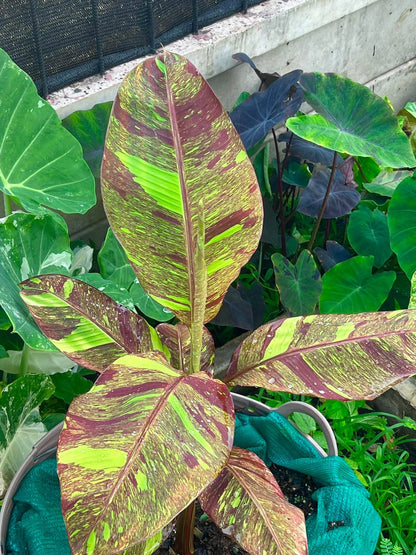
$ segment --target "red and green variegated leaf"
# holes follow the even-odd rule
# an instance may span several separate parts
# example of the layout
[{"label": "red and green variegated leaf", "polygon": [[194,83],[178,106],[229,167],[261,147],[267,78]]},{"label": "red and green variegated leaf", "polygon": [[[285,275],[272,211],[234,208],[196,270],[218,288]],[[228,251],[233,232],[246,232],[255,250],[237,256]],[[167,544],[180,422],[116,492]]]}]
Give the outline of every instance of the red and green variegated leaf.
[{"label": "red and green variegated leaf", "polygon": [[73,553],[116,553],[145,540],[167,524],[195,498],[221,471],[231,451],[234,427],[234,412],[231,394],[223,383],[211,378],[203,371],[188,376],[171,367],[160,352],[140,355],[127,355],[117,360],[102,373],[90,392],[75,399],[69,409],[59,442],[57,455],[62,497],[62,508]]},{"label": "red and green variegated leaf", "polygon": [[[188,375],[191,370],[191,335],[188,326],[181,324],[174,325],[163,323],[157,326],[156,329],[163,345],[167,347],[171,356],[170,363],[174,368],[181,370]],[[214,364],[215,348],[212,336],[207,328],[203,327],[201,359],[200,370],[206,372],[212,376],[214,371]]]},{"label": "red and green variegated leaf", "polygon": [[[143,288],[156,300],[173,311],[182,322],[189,325],[194,321],[210,321],[218,311],[226,290],[257,246],[262,226],[262,203],[254,171],[239,137],[226,112],[207,83],[192,64],[181,56],[166,51],[141,64],[126,77],[116,97],[108,130],[102,168],[102,186],[104,206],[111,226],[131,262]],[[201,211],[205,223],[204,254],[204,269],[198,266],[197,245]],[[201,298],[203,289],[196,281],[207,274],[207,299]],[[194,316],[202,304],[202,318]]]},{"label": "red and green variegated leaf", "polygon": [[112,299],[94,287],[82,281],[61,275],[44,275],[31,278],[22,283],[21,295],[38,325],[51,342],[71,359],[83,366],[101,372],[116,359],[127,353],[149,352],[153,350],[162,350],[162,345],[154,329],[149,326],[146,321],[137,314]]},{"label": "red and green variegated leaf", "polygon": [[199,498],[203,509],[222,530],[224,534],[230,536],[252,555],[306,555],[308,551],[304,516],[301,510],[287,502],[273,475],[262,460],[252,452],[234,447],[226,465],[220,474],[202,493]]},{"label": "red and green variegated leaf", "polygon": [[364,313],[345,315],[315,315],[277,320],[262,326],[244,340],[233,356],[224,381],[230,385],[246,385],[262,387],[275,391],[284,391],[340,400],[357,399],[373,399],[393,385],[416,373],[416,310],[400,310],[392,312]]}]

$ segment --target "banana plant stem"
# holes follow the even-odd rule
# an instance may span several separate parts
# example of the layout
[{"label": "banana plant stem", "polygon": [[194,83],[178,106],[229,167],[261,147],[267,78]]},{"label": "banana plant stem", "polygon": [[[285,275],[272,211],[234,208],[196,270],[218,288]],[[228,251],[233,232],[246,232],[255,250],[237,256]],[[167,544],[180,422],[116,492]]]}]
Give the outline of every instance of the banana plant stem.
[{"label": "banana plant stem", "polygon": [[323,200],[319,214],[314,226],[309,243],[307,248],[311,253],[319,228],[329,197],[332,187],[335,175],[337,157],[337,153],[335,150],[333,160],[332,169],[325,196]]},{"label": "banana plant stem", "polygon": [[180,555],[193,555],[194,551],[194,531],[195,509],[195,501],[194,501],[180,513],[176,521],[176,538],[174,543],[173,550]]}]

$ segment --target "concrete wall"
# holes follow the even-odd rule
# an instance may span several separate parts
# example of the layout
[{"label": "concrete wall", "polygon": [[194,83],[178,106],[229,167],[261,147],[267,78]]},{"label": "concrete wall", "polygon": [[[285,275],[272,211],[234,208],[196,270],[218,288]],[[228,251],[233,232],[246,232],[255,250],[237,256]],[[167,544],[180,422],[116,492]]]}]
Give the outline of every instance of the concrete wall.
[{"label": "concrete wall", "polygon": [[[242,90],[254,91],[258,86],[258,79],[246,64],[239,64],[232,57],[233,53],[246,52],[262,71],[283,73],[298,68],[308,71],[337,72],[369,86],[379,95],[388,96],[398,111],[407,101],[416,100],[416,0],[313,0],[269,0],[249,10],[247,14],[238,14],[170,45],[165,45],[168,49],[186,55],[209,81],[227,109],[231,107]],[[105,72],[104,76],[93,77],[52,94],[48,99],[62,118],[75,110],[91,108],[96,103],[113,99],[122,78],[141,60],[136,60]],[[99,245],[106,227],[102,210],[99,206],[86,216],[70,217],[70,227],[75,237],[91,238]]]}]

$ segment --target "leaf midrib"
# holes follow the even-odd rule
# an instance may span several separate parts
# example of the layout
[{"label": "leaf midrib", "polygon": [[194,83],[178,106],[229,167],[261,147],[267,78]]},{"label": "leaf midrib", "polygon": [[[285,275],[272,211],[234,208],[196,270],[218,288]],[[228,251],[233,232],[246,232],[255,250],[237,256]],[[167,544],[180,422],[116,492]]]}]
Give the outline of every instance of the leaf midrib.
[{"label": "leaf midrib", "polygon": [[173,100],[173,94],[169,79],[168,72],[169,64],[166,62],[166,79],[165,79],[167,98],[168,109],[170,116],[172,131],[173,148],[175,153],[176,163],[182,196],[183,207],[184,229],[183,237],[186,255],[186,260],[188,267],[188,281],[190,308],[190,317],[191,325],[194,320],[195,304],[195,298],[196,294],[194,277],[196,274],[194,251],[192,243],[192,224],[186,186],[186,179],[184,169],[184,157],[179,138],[180,136],[176,115],[175,104]]},{"label": "leaf midrib", "polygon": [[405,330],[401,331],[393,330],[387,333],[377,333],[358,338],[350,338],[334,341],[329,344],[327,343],[318,343],[309,347],[294,349],[256,362],[235,373],[231,378],[232,379],[225,381],[234,381],[239,376],[243,375],[256,368],[272,361],[280,361],[284,362],[284,359],[304,353],[307,353],[315,350],[319,348],[330,348],[345,344],[353,343],[359,343],[363,341],[386,337],[393,335],[403,336],[410,333],[416,334],[416,329],[412,330]]}]

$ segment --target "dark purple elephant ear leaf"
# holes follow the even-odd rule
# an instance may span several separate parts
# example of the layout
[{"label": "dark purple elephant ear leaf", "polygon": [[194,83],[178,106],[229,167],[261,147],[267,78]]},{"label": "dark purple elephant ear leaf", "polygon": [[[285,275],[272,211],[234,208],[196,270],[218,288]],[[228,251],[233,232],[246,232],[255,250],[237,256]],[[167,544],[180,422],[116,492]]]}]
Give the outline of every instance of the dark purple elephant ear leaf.
[{"label": "dark purple elephant ear leaf", "polygon": [[[172,325],[165,323],[157,325],[156,330],[162,342],[167,348],[170,354],[170,364],[175,368],[189,375],[191,368],[191,334],[188,326],[181,324]],[[214,362],[215,348],[213,338],[207,328],[203,327],[201,358],[200,370],[205,372],[212,376],[214,371]]]},{"label": "dark purple elephant ear leaf", "polygon": [[231,112],[230,117],[240,136],[247,151],[264,137],[274,126],[284,122],[287,118],[294,115],[300,107],[303,100],[303,93],[301,88],[297,84],[299,78],[302,73],[302,70],[295,70],[281,77],[269,86],[266,91],[252,94],[249,98],[239,105]]},{"label": "dark purple elephant ear leaf", "polygon": [[21,295],[35,320],[43,332],[56,347],[77,363],[88,368],[101,372],[116,359],[127,353],[149,352],[155,350],[162,350],[162,345],[155,331],[139,315],[116,302],[94,287],[82,281],[61,275],[44,275],[31,278],[22,283]]},{"label": "dark purple elephant ear leaf", "polygon": [[262,460],[252,452],[234,447],[225,467],[220,474],[203,492],[199,497],[203,509],[224,533],[236,541],[252,555],[280,555],[293,554],[306,555],[308,551],[304,516],[301,510],[287,502],[273,475]]},{"label": "dark purple elephant ear leaf", "polygon": [[59,441],[57,457],[62,499],[62,509],[73,553],[120,553],[151,537],[174,519],[176,515],[189,505],[219,473],[226,462],[231,451],[234,428],[234,414],[231,394],[223,383],[211,378],[203,371],[188,376],[171,367],[161,353],[143,355],[124,355],[102,373],[90,391],[74,400],[69,409]]},{"label": "dark purple elephant ear leaf", "polygon": [[[228,115],[207,83],[192,64],[179,55],[165,52],[142,63],[126,77],[116,98],[108,130],[102,169],[102,187],[104,204],[111,227],[125,251],[144,290],[163,306],[172,310],[183,323],[190,325],[198,312],[197,320],[206,322],[215,317],[227,289],[256,248],[261,233],[262,221],[261,199],[255,173]],[[206,301],[204,295],[206,279]]]},{"label": "dark purple elephant ear leaf", "polygon": [[[318,145],[314,143],[301,138],[290,132],[279,135],[279,142],[283,141],[287,143],[290,141],[290,155],[299,158],[303,161],[315,163],[319,163],[326,166],[332,166],[334,157],[334,151]],[[338,153],[337,158],[337,165],[342,163],[343,159]]]},{"label": "dark purple elephant ear leaf", "polygon": [[276,320],[260,327],[242,342],[234,354],[224,379],[229,386],[239,385],[261,387],[274,391],[285,391],[295,394],[303,394],[326,398],[343,400],[358,399],[373,399],[395,384],[416,373],[416,310],[400,310],[391,312],[313,315]]},{"label": "dark purple elephant ear leaf", "polygon": [[351,258],[351,253],[343,246],[335,241],[326,241],[325,249],[320,247],[315,247],[314,251],[321,265],[325,272],[327,271],[340,262],[342,262]]},{"label": "dark purple elephant ear leaf", "polygon": [[[345,178],[343,174],[340,170],[336,170],[334,180],[323,216],[324,219],[330,219],[340,217],[349,213],[361,200],[361,195],[356,190],[345,184]],[[303,191],[297,210],[302,213],[314,218],[318,217],[327,189],[331,173],[328,168],[319,172],[311,178],[307,187]]]}]

